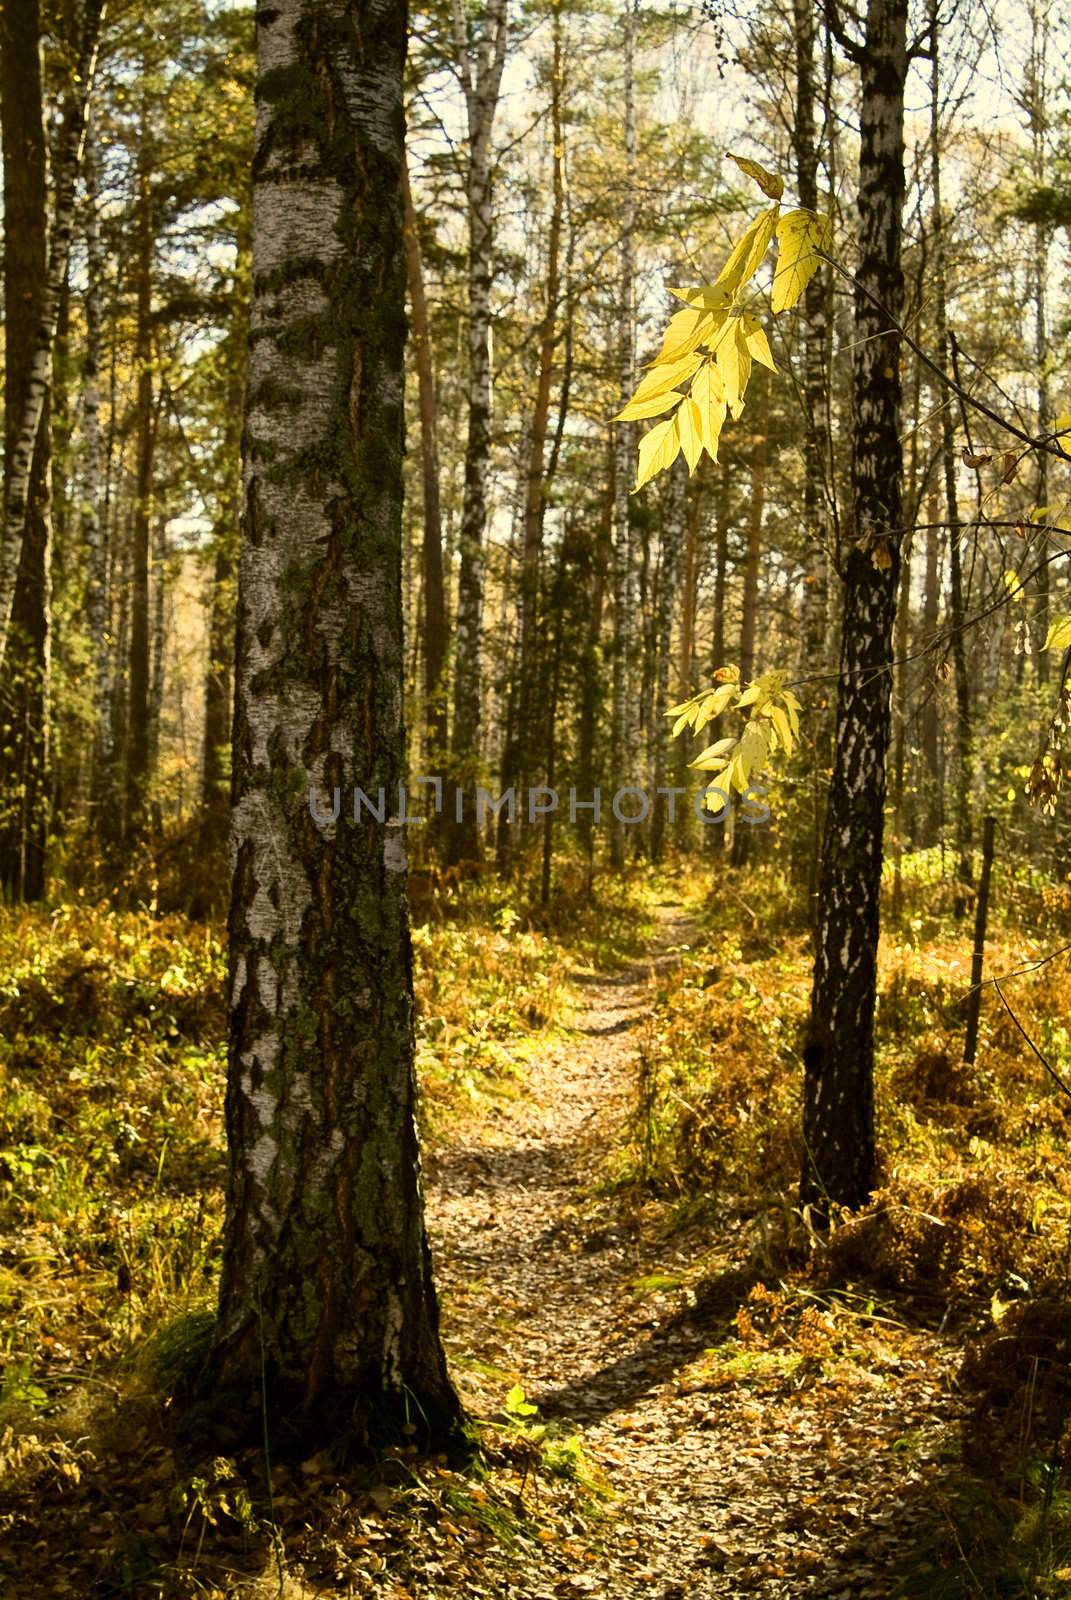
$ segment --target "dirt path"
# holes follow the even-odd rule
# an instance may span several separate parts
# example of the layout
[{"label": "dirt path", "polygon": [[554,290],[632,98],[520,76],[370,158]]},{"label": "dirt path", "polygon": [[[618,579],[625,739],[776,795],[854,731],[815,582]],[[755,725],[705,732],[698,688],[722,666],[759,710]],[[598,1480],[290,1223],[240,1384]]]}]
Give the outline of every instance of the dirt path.
[{"label": "dirt path", "polygon": [[[518,1381],[544,1417],[573,1427],[617,1491],[609,1522],[583,1532],[574,1546],[549,1539],[542,1561],[514,1564],[505,1591],[538,1598],[573,1594],[728,1597],[742,1595],[883,1600],[892,1593],[920,1529],[948,1416],[947,1363],[933,1341],[917,1335],[887,1348],[870,1338],[863,1359],[805,1364],[789,1381],[751,1383],[713,1350],[735,1332],[733,1316],[756,1278],[739,1233],[725,1232],[724,1255],[710,1259],[700,1295],[672,1283],[694,1257],[697,1241],[650,1243],[582,1204],[620,1126],[634,1074],[637,1034],[646,1019],[653,973],[670,963],[695,932],[683,906],[664,904],[648,960],[614,977],[578,977],[585,999],[571,1032],[533,1063],[523,1096],[499,1109],[469,1142],[441,1153],[429,1174],[429,1201],[448,1348],[463,1385],[469,1376],[477,1398]],[[667,1283],[662,1292],[643,1282],[657,1272]]]}]

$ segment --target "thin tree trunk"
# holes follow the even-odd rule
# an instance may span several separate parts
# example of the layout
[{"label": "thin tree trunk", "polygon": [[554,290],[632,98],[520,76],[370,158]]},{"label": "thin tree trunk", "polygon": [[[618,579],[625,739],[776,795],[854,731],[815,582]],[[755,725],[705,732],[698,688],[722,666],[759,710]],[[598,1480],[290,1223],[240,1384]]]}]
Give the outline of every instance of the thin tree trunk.
[{"label": "thin tree trunk", "polygon": [[688,514],[688,478],[683,457],[679,456],[672,466],[663,499],[660,561],[654,616],[654,689],[651,722],[648,733],[649,760],[650,858],[657,862],[663,858],[668,829],[669,797],[657,792],[666,786],[669,727],[665,715],[669,703],[673,603],[679,590],[681,549],[685,541],[685,527]]},{"label": "thin tree trunk", "polygon": [[[971,857],[971,793],[973,777],[972,707],[965,646],[965,610],[962,571],[961,530],[957,492],[954,420],[948,393],[934,397],[940,406],[942,463],[949,545],[951,646],[956,698],[956,838],[958,887],[955,902],[957,915],[962,915],[966,902],[964,886],[969,886],[973,877]],[[936,5],[931,5],[931,20],[934,25],[931,72],[931,127],[930,134],[931,184],[934,211],[933,242],[934,303],[937,361],[943,371],[949,371],[950,342],[947,318],[947,252],[941,194],[941,171],[939,126],[940,80]]]},{"label": "thin tree trunk", "polygon": [[[684,571],[681,604],[681,621],[675,698],[680,701],[687,699],[695,690],[695,628],[699,559],[700,499],[700,480],[690,480],[686,509]],[[682,847],[686,846],[694,836],[695,820],[690,796],[678,797],[675,827],[676,843]],[[675,785],[685,790],[689,788],[689,748],[685,739],[679,737],[674,743]]]},{"label": "thin tree trunk", "polygon": [[143,116],[137,179],[137,296],[135,340],[136,400],[136,476],[133,527],[129,673],[127,701],[126,774],[126,836],[135,840],[144,828],[149,786],[150,604],[149,580],[156,425],[153,388],[152,312],[154,237],[153,229],[152,162],[148,132]]},{"label": "thin tree trunk", "polygon": [[[9,640],[0,683],[0,890],[8,900],[38,900],[44,893],[48,803],[51,612],[51,541],[48,391],[58,290],[53,305],[48,305],[47,148],[44,111],[40,13],[37,0],[25,0],[25,4],[0,10],[0,114],[2,118],[4,183],[5,427],[5,565],[0,581],[0,623]],[[47,323],[49,339],[42,351],[39,331]],[[27,416],[35,422],[27,433]]]},{"label": "thin tree trunk", "polygon": [[[540,590],[540,573],[547,488],[545,463],[554,359],[559,340],[560,256],[564,206],[562,95],[563,49],[560,0],[551,0],[553,44],[551,71],[551,141],[552,203],[548,229],[544,311],[540,328],[536,389],[528,431],[521,570],[519,649],[516,662],[518,712],[503,764],[503,787],[526,786],[534,765],[533,732],[539,720],[535,688],[543,670],[536,644]],[[510,832],[500,828],[499,869],[508,869]]]},{"label": "thin tree trunk", "polygon": [[460,566],[455,635],[454,715],[451,745],[453,776],[460,795],[461,815],[447,813],[447,852],[450,862],[477,861],[481,854],[474,797],[481,759],[482,681],[481,668],[484,589],[484,546],[488,513],[488,480],[492,441],[492,397],[490,341],[494,243],[491,140],[505,58],[508,28],[507,0],[487,0],[479,46],[473,49],[461,0],[452,0],[457,59],[466,101],[469,142],[467,173],[468,245],[468,431],[465,454],[464,491],[460,536]]},{"label": "thin tree trunk", "polygon": [[[426,1238],[415,1123],[412,963],[406,897],[406,838],[399,789],[405,778],[401,580],[405,272],[402,189],[406,7],[360,0],[279,0],[258,14],[259,115],[254,163],[254,297],[245,443],[243,540],[240,561],[230,939],[230,1047],[226,1110],[230,1162],[216,1357],[217,1380],[248,1419],[254,1396],[266,1394],[270,1411],[255,1427],[270,1432],[274,1449],[317,1447],[346,1434],[438,1445],[456,1429],[460,1409],[446,1372]],[[358,786],[381,808],[354,821],[350,809]],[[316,303],[316,338],[308,340],[309,302]]]},{"label": "thin tree trunk", "polygon": [[158,518],[153,546],[152,601],[153,622],[152,629],[151,671],[148,723],[148,772],[153,796],[151,810],[153,830],[158,836],[162,829],[163,812],[157,789],[165,683],[166,615],[168,572],[168,544],[165,523]]},{"label": "thin tree trunk", "polygon": [[90,789],[90,830],[98,837],[114,835],[116,806],[114,760],[110,708],[111,695],[110,610],[106,521],[102,515],[103,475],[103,446],[100,422],[100,374],[102,343],[102,291],[104,264],[100,238],[95,141],[88,138],[85,159],[87,277],[84,304],[86,339],[82,376],[83,471],[81,489],[81,534],[89,558],[84,608],[92,658],[93,708]]},{"label": "thin tree trunk", "polygon": [[[31,478],[52,375],[53,347],[74,227],[77,178],[82,156],[89,101],[96,69],[97,49],[104,0],[81,0],[74,13],[78,34],[76,73],[67,98],[56,166],[56,194],[45,259],[35,285],[33,317],[28,344],[31,353],[24,383],[20,385],[21,407],[16,425],[7,427],[3,537],[0,546],[0,667],[4,661],[31,495]],[[39,22],[39,0],[21,0],[7,11],[18,11],[19,21],[5,23],[5,45],[13,74],[19,70],[16,60],[29,68],[20,42]],[[21,87],[8,97],[21,100]],[[14,302],[6,300],[9,316]],[[30,81],[41,75],[30,71]],[[39,32],[33,48],[39,49]]]},{"label": "thin tree trunk", "polygon": [[[754,676],[762,531],[765,508],[766,477],[768,448],[768,383],[763,381],[756,408],[756,421],[762,432],[756,436],[753,455],[747,543],[744,567],[739,669],[741,682],[747,684]],[[752,848],[752,830],[748,827],[733,827],[731,864],[742,867],[748,859]]]},{"label": "thin tree trunk", "polygon": [[612,522],[614,499],[613,467],[614,463],[612,439],[607,446],[606,488],[601,503],[601,516],[592,518],[592,531],[589,548],[586,590],[591,596],[580,664],[580,703],[577,766],[577,798],[585,808],[577,812],[578,831],[587,866],[588,889],[590,894],[594,872],[594,813],[589,809],[596,785],[595,752],[603,685],[601,638],[607,573],[612,557]]},{"label": "thin tree trunk", "polygon": [[[628,784],[627,764],[632,750],[630,672],[634,654],[636,601],[633,538],[629,512],[629,488],[633,475],[636,429],[632,423],[614,424],[615,468],[613,571],[614,631],[612,673],[611,786],[614,793]],[[617,366],[623,406],[634,389],[635,299],[635,263],[634,259],[636,139],[634,67],[636,0],[625,0],[623,39],[624,96],[624,158],[622,176],[620,270],[618,287]],[[625,826],[614,816],[610,818],[611,866],[619,870],[625,863]]]},{"label": "thin tree trunk", "polygon": [[439,772],[448,738],[446,692],[443,676],[447,644],[447,618],[444,579],[437,403],[431,335],[416,217],[407,166],[403,169],[406,263],[411,322],[411,339],[418,382],[423,502],[423,532],[422,565],[424,609],[423,645],[425,721],[431,766]]},{"label": "thin tree trunk", "polygon": [[[941,806],[941,777],[939,767],[939,703],[936,673],[926,686],[921,715],[921,746],[923,759],[924,807],[923,844],[932,846],[939,834]],[[938,525],[940,503],[936,483],[927,497],[926,561],[923,600],[922,629],[922,647],[928,650],[936,641],[939,616],[939,601],[941,529]]]},{"label": "thin tree trunk", "polygon": [[873,1080],[876,986],[887,754],[890,736],[890,658],[898,586],[903,494],[899,426],[901,393],[899,321],[903,297],[901,249],[904,188],[903,119],[906,69],[906,0],[868,0],[865,44],[856,52],[861,74],[858,262],[854,312],[853,541],[847,554],[834,766],[823,839],[810,1028],[805,1048],[803,1201],[823,1211],[831,1204],[861,1206],[872,1191],[875,1169]]}]

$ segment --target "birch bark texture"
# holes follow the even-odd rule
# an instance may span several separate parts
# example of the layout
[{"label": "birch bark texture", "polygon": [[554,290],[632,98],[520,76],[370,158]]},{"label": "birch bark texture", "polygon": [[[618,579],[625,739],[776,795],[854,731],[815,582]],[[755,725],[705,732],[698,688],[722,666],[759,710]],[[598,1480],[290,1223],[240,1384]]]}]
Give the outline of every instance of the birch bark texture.
[{"label": "birch bark texture", "polygon": [[[256,1405],[263,1371],[273,1438],[392,1437],[409,1420],[428,1443],[450,1435],[460,1415],[441,1347],[425,1226],[414,1110],[413,1005],[404,830],[398,806],[404,766],[401,580],[405,285],[402,191],[406,9],[402,0],[277,0],[258,12],[252,323],[246,412],[233,765],[230,1035],[226,1119],[230,1155],[215,1369],[220,1388]],[[355,786],[383,805],[356,822],[348,815]]]},{"label": "birch bark texture", "polygon": [[462,0],[451,0],[456,59],[466,105],[468,140],[466,179],[468,223],[468,432],[466,441],[455,642],[454,707],[451,753],[455,779],[464,794],[463,815],[447,829],[447,857],[452,864],[479,858],[479,840],[475,809],[475,787],[481,759],[481,670],[485,540],[488,516],[488,483],[492,443],[491,297],[494,270],[493,169],[492,135],[506,53],[508,33],[507,0],[487,0],[478,37],[474,39]]},{"label": "birch bark texture", "polygon": [[845,564],[843,621],[833,774],[823,836],[810,1027],[805,1047],[802,1200],[822,1213],[833,1204],[856,1208],[867,1200],[874,1184],[875,1153],[873,1085],[874,1030],[887,753],[890,741],[892,638],[899,579],[903,489],[899,423],[901,396],[899,325],[903,300],[901,251],[904,190],[904,87],[907,65],[905,0],[868,0],[865,43],[853,52],[860,69],[859,251],[854,308],[852,539]]}]

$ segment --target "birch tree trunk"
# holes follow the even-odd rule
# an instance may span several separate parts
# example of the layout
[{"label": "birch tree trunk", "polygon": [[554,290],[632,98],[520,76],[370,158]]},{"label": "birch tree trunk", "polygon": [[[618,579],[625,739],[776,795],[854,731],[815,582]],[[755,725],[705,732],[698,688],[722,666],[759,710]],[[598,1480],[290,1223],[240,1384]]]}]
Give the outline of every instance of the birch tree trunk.
[{"label": "birch tree trunk", "polygon": [[[266,1392],[272,1441],[314,1444],[345,1434],[397,1438],[408,1421],[423,1443],[441,1443],[458,1424],[459,1406],[446,1373],[426,1239],[414,1107],[412,963],[406,897],[401,579],[405,288],[402,193],[405,5],[374,0],[278,0],[258,13],[258,115],[254,163],[254,293],[245,437],[243,541],[240,560],[230,934],[230,1041],[226,1115],[230,1157],[216,1371],[247,1413]],[[353,820],[355,786],[383,807]]]},{"label": "birch tree trunk", "polygon": [[[971,793],[973,782],[972,704],[963,626],[965,610],[961,540],[963,531],[959,513],[954,421],[948,392],[933,395],[941,418],[941,455],[949,554],[951,641],[956,707],[955,742],[957,757],[955,780],[955,812],[957,867],[956,915],[962,915],[966,904],[966,887],[972,882],[971,839]],[[933,206],[933,288],[937,362],[943,371],[950,372],[950,340],[947,316],[948,259],[942,203],[939,114],[940,96],[939,49],[937,39],[937,10],[930,8],[935,31],[932,47],[930,157]]]},{"label": "birch tree trunk", "polygon": [[[0,547],[0,666],[4,662],[30,502],[34,457],[52,377],[53,350],[74,225],[77,178],[82,156],[89,103],[96,68],[97,50],[104,0],[83,0],[72,9],[78,34],[76,75],[67,95],[56,166],[56,192],[46,254],[38,276],[30,334],[28,371],[20,384],[21,408],[6,449],[3,535]],[[20,41],[39,21],[39,0],[21,0],[17,6],[8,8],[4,42],[11,74],[9,100],[20,98],[24,84],[15,89],[16,60],[22,61]],[[14,226],[9,218],[7,229],[9,238]],[[13,302],[5,301],[10,315]]]},{"label": "birch tree trunk", "polygon": [[898,589],[903,491],[899,421],[901,396],[899,323],[903,297],[901,247],[904,188],[903,119],[906,69],[906,0],[868,0],[865,43],[856,53],[861,73],[858,261],[854,311],[852,539],[847,555],[834,766],[824,831],[818,894],[815,963],[809,1036],[805,1047],[803,1200],[821,1211],[833,1204],[861,1206],[872,1191],[875,1168],[873,1089],[874,1029],[887,752],[889,746],[892,636]]},{"label": "birch tree trunk", "polygon": [[466,103],[468,132],[467,195],[468,223],[468,311],[469,403],[460,540],[460,563],[455,640],[454,715],[451,744],[453,776],[462,795],[462,817],[446,821],[447,857],[454,864],[479,860],[480,849],[474,796],[481,758],[482,626],[484,590],[484,549],[488,515],[488,482],[492,441],[492,393],[490,340],[494,237],[492,134],[505,58],[508,31],[507,0],[487,0],[479,40],[474,44],[461,0],[452,0],[456,55]]},{"label": "birch tree trunk", "polygon": [[[828,536],[824,501],[831,488],[827,390],[829,269],[824,266],[810,278],[804,293],[804,314],[799,323],[804,347],[804,468],[803,505],[807,551],[807,579],[804,590],[802,638],[803,674],[819,674],[826,670],[828,657]],[[818,211],[818,163],[815,110],[815,11],[809,0],[793,0],[793,30],[795,39],[796,101],[793,137],[799,205]]]},{"label": "birch tree trunk", "polygon": [[[564,214],[563,134],[562,107],[563,48],[560,0],[550,0],[553,41],[550,81],[552,202],[548,228],[544,310],[540,327],[536,388],[528,430],[520,584],[520,614],[519,647],[516,660],[517,712],[502,768],[504,790],[514,785],[526,788],[535,765],[535,742],[540,722],[537,687],[542,672],[536,643],[539,620],[540,580],[546,498],[546,452],[554,360],[558,342],[561,243]],[[509,870],[512,836],[500,819],[498,865],[501,871]]]},{"label": "birch tree trunk", "polygon": [[422,557],[424,608],[423,652],[424,666],[424,711],[429,749],[429,768],[439,773],[447,743],[446,687],[443,681],[447,639],[446,601],[444,584],[438,440],[438,412],[429,318],[426,300],[420,244],[407,167],[403,168],[406,260],[413,348],[418,380],[424,525]]},{"label": "birch tree trunk", "polygon": [[[2,626],[11,635],[0,681],[0,892],[8,900],[37,900],[43,895],[48,786],[48,701],[51,631],[51,545],[49,431],[47,426],[48,364],[41,384],[38,334],[45,316],[47,245],[47,140],[45,131],[40,10],[36,0],[0,11],[0,113],[2,117],[4,185],[5,429],[5,506],[18,505],[15,543],[5,542]],[[27,445],[23,421],[34,406],[37,425]]]},{"label": "birch tree trunk", "polygon": [[[612,574],[614,611],[611,748],[611,785],[613,793],[629,784],[627,765],[631,747],[630,729],[634,720],[630,683],[636,636],[636,582],[632,532],[629,513],[629,487],[634,478],[635,425],[617,422],[615,426],[615,486],[613,564]],[[635,96],[635,0],[625,0],[623,41],[624,99],[624,158],[622,180],[620,273],[618,296],[617,358],[622,407],[634,390],[635,344],[635,256],[634,252],[636,141]],[[613,815],[610,820],[611,865],[619,870],[625,863],[625,826]]]}]

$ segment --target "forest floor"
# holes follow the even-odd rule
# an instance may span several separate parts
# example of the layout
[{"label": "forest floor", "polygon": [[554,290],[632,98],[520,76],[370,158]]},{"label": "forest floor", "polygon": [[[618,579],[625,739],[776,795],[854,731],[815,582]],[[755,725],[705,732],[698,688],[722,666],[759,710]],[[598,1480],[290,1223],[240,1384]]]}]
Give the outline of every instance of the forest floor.
[{"label": "forest floor", "polygon": [[[149,908],[126,912],[82,901],[0,919],[0,1599],[303,1600],[332,1595],[387,1600],[560,1600],[574,1596],[789,1600],[1032,1600],[1071,1594],[1071,1178],[1068,1101],[1024,1048],[1018,1024],[988,1002],[977,1069],[960,1066],[961,999],[970,951],[922,860],[900,930],[882,947],[877,1090],[881,1186],[868,1209],[819,1238],[793,1204],[799,1164],[800,1037],[810,972],[796,891],[776,872],[636,871],[591,898],[578,879],[546,913],[492,883],[417,904],[415,935],[428,1213],[448,1358],[470,1419],[475,1453],[466,1464],[426,1456],[410,1441],[354,1466],[326,1451],[297,1464],[212,1443],[212,1403],[188,1404],[188,1383],[210,1334],[222,1206],[223,948],[218,929]],[[1015,990],[1020,1019],[1061,1073],[1071,1072],[1067,963],[1046,963]],[[991,937],[992,971],[1040,957],[1067,908],[1042,884]]]},{"label": "forest floor", "polygon": [[919,1554],[934,1514],[931,1490],[959,1410],[951,1383],[958,1353],[933,1334],[872,1326],[857,1348],[835,1354],[820,1318],[787,1357],[738,1339],[737,1312],[762,1278],[751,1231],[727,1215],[712,1245],[686,1230],[671,1241],[646,1235],[640,1219],[624,1226],[613,1199],[592,1197],[592,1179],[622,1139],[635,1089],[636,1041],[650,1014],[653,977],[673,964],[696,937],[695,921],[680,904],[664,902],[648,958],[612,976],[578,972],[584,999],[569,1035],[532,1060],[523,1092],[431,1164],[429,1195],[437,1264],[444,1287],[446,1348],[477,1415],[493,1406],[486,1377],[518,1381],[541,1419],[568,1431],[611,1492],[604,1519],[556,1527],[552,1504],[537,1559],[513,1565],[508,1589],[540,1599],[563,1595],[756,1596],[888,1597]]}]

